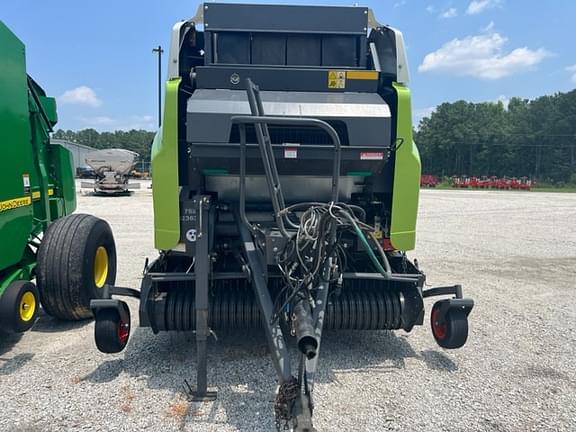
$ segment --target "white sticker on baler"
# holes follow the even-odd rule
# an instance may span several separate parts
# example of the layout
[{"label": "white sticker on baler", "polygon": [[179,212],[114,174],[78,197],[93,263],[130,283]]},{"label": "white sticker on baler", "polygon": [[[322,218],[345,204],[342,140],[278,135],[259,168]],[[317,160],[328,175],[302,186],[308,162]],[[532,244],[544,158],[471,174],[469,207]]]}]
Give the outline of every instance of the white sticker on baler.
[{"label": "white sticker on baler", "polygon": [[29,174],[23,174],[22,176],[24,192],[26,194],[30,193],[31,186]]},{"label": "white sticker on baler", "polygon": [[295,148],[288,148],[284,150],[284,158],[287,159],[297,159],[298,155],[298,150]]},{"label": "white sticker on baler", "polygon": [[196,242],[197,238],[197,230],[195,229],[191,229],[186,232],[186,239],[190,242]]}]

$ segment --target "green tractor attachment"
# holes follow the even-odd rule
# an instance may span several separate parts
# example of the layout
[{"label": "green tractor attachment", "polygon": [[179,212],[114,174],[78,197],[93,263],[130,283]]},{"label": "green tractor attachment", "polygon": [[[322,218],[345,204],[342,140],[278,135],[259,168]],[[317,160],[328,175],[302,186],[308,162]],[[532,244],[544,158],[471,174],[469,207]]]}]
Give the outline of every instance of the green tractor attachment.
[{"label": "green tractor attachment", "polygon": [[[118,352],[126,346],[131,315],[127,304],[112,295],[127,295],[140,298],[139,325],[160,331],[195,331],[197,357],[196,388],[190,389],[193,400],[215,399],[207,384],[207,339],[214,333],[231,328],[264,332],[279,382],[274,407],[277,428],[312,431],[314,379],[324,330],[410,330],[423,323],[425,297],[449,296],[433,305],[432,332],[442,348],[463,347],[468,335],[467,317],[474,305],[458,285],[424,289],[425,276],[405,253],[414,248],[420,179],[420,156],[413,140],[407,63],[402,33],[377,22],[371,10],[363,7],[333,7],[204,3],[193,19],[174,25],[166,89],[163,125],[153,144],[152,157],[155,241],[161,256],[146,266],[140,291],[105,285],[105,296],[90,303],[96,316],[95,339],[102,352]],[[294,365],[289,346],[295,345],[299,361]]]},{"label": "green tractor attachment", "polygon": [[108,223],[88,215],[71,214],[77,205],[71,153],[61,145],[50,144],[50,134],[57,121],[56,100],[47,96],[40,86],[26,73],[25,50],[23,43],[0,21],[0,146],[1,150],[0,171],[0,331],[24,332],[34,324],[42,302],[45,312],[62,319],[80,319],[92,316],[89,306],[90,299],[99,297],[102,285],[115,282],[115,246]]}]

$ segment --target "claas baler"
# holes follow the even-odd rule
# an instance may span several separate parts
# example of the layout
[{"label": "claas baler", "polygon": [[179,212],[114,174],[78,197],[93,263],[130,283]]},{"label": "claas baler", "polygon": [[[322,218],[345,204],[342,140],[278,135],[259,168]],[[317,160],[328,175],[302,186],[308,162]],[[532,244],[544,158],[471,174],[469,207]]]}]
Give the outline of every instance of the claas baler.
[{"label": "claas baler", "polygon": [[76,207],[76,199],[71,152],[62,146],[50,143],[50,134],[57,121],[56,102],[27,74],[24,44],[0,20],[0,146],[1,150],[0,171],[0,332],[22,332],[32,328],[42,304],[44,311],[57,318],[67,320],[78,320],[91,317],[90,300],[101,296],[103,285],[115,282],[116,254],[112,233],[107,223],[90,215],[72,214]]},{"label": "claas baler", "polygon": [[[274,405],[277,426],[312,431],[314,377],[324,330],[410,330],[424,321],[424,298],[446,296],[432,307],[432,334],[443,348],[459,348],[467,341],[467,318],[474,304],[463,297],[460,285],[424,289],[425,276],[405,253],[414,249],[421,169],[418,151],[413,141],[408,69],[402,33],[377,22],[371,10],[363,7],[333,7],[205,3],[193,19],[178,23],[173,29],[162,127],[154,140],[152,154],[155,243],[161,256],[146,266],[140,290],[110,286],[104,287],[107,298],[94,300],[96,344],[102,352],[119,352],[126,344],[129,328],[129,307],[114,295],[130,295],[140,298],[139,323],[155,331],[194,331],[197,349],[197,386],[190,390],[195,401],[216,397],[207,387],[207,339],[214,332],[237,328],[265,332],[279,384]],[[290,347],[299,353],[298,366],[291,365]]]}]

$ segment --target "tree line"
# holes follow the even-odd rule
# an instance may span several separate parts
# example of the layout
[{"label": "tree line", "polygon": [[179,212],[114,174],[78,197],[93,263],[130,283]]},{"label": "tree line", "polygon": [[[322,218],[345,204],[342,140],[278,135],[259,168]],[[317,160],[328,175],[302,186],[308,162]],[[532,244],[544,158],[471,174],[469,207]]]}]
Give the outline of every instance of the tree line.
[{"label": "tree line", "polygon": [[440,104],[431,115],[421,120],[415,133],[415,139],[421,153],[423,172],[442,176],[452,175],[527,177],[540,181],[555,183],[576,183],[576,90],[566,93],[559,93],[530,100],[518,98],[511,99],[507,107],[502,102],[492,103],[473,103],[462,101]]},{"label": "tree line", "polygon": [[53,138],[75,142],[89,146],[97,149],[114,148],[119,148],[134,151],[140,155],[140,160],[144,162],[149,162],[152,142],[156,133],[144,130],[138,130],[107,132],[99,132],[94,129],[86,129],[78,131],[66,130],[59,129],[53,134]]}]

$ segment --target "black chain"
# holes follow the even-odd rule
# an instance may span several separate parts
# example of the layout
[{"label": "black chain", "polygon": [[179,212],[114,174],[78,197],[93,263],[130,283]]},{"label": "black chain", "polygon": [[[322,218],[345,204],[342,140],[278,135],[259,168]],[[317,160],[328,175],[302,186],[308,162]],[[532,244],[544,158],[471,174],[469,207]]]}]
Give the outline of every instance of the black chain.
[{"label": "black chain", "polygon": [[407,266],[407,257],[405,253],[404,253],[402,257],[402,271],[405,275],[408,271]]},{"label": "black chain", "polygon": [[296,379],[293,376],[291,379],[281,384],[278,391],[274,405],[275,419],[275,424],[277,432],[290,430],[290,422],[292,415],[291,411],[298,396],[300,391],[300,387]]}]

